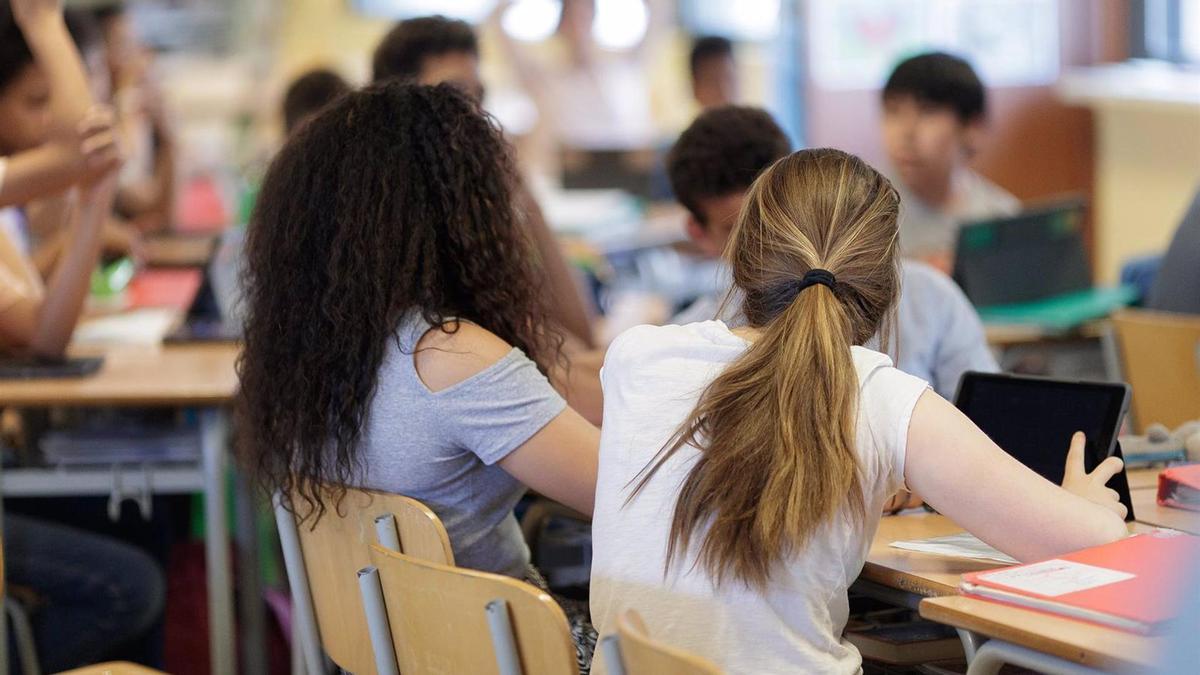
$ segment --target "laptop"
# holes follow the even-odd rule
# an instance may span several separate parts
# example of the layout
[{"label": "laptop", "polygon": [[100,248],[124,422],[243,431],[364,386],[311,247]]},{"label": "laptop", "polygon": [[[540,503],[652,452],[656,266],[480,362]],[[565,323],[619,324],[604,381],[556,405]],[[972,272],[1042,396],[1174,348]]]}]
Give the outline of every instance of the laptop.
[{"label": "laptop", "polygon": [[981,307],[1029,302],[1091,289],[1092,285],[1091,271],[1082,237],[1084,203],[1081,198],[1072,198],[1028,210],[1015,216],[982,220],[964,224],[958,234],[953,277],[974,305]]},{"label": "laptop", "polygon": [[[1129,406],[1130,390],[1127,384],[1069,381],[1037,377],[969,372],[962,377],[954,404],[1000,447],[1023,464],[1056,485],[1062,483],[1070,440],[1075,431],[1083,431],[1088,439],[1085,448],[1085,469],[1090,472],[1109,456],[1122,456],[1117,438]],[[1118,493],[1120,500],[1127,508],[1127,520],[1134,520],[1133,509],[1126,473],[1124,468],[1106,484]]]}]

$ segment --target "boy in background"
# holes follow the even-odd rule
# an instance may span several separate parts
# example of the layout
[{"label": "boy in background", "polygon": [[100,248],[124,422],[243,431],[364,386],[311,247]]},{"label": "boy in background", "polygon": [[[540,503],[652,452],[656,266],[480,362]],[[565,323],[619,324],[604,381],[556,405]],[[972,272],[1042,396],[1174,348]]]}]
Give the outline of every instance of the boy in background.
[{"label": "boy in background", "polygon": [[283,104],[283,115],[286,133],[290,135],[299,125],[319,112],[331,102],[352,89],[349,85],[339,74],[327,69],[318,68],[309,71],[299,76],[291,82],[286,91]]},{"label": "boy in background", "polygon": [[893,183],[901,195],[900,242],[904,256],[924,260],[948,273],[952,266],[952,256],[960,226],[965,222],[997,216],[1015,215],[1022,207],[1014,196],[969,168],[969,162],[976,153],[985,132],[986,93],[983,85],[967,61],[946,53],[934,52],[919,55],[902,61],[891,74],[882,91],[882,134]]},{"label": "boy in background", "polygon": [[716,36],[705,36],[697,39],[693,44],[689,59],[693,96],[703,110],[736,103],[739,96],[739,81],[732,43],[727,38]]},{"label": "boy in background", "polygon": [[[778,159],[790,153],[790,141],[767,112],[755,108],[728,106],[704,112],[684,131],[668,155],[668,171],[676,197],[688,211],[687,233],[699,249],[708,256],[718,257],[724,249],[750,185],[759,174]],[[913,261],[902,262],[901,290],[897,309],[898,357],[896,367],[925,380],[944,398],[953,397],[962,373],[968,370],[992,372],[999,369],[986,343],[981,322],[964,294],[949,278],[926,265]],[[680,324],[719,318],[733,326],[740,322],[735,299],[723,304],[723,296],[702,297],[671,321]]]}]

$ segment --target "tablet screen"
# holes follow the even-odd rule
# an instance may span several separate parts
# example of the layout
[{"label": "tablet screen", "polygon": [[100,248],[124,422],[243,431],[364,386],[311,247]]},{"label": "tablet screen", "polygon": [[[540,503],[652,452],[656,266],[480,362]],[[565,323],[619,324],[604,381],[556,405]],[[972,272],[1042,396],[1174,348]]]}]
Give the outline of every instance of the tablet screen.
[{"label": "tablet screen", "polygon": [[[1055,484],[1062,484],[1066,455],[1074,431],[1082,431],[1086,434],[1085,468],[1090,472],[1113,451],[1127,406],[1128,388],[1122,384],[1071,382],[1019,376],[968,373],[963,377],[955,403],[957,407],[998,445],[1025,465]],[[1118,483],[1125,483],[1123,473],[1108,484],[1120,493],[1123,501],[1127,501],[1128,487],[1122,492]]]}]

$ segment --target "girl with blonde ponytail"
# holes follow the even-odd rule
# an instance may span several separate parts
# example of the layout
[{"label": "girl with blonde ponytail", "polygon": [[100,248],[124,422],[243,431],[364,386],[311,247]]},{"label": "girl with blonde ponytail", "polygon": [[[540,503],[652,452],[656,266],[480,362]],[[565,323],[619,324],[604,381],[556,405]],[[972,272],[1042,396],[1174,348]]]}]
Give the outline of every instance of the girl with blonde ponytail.
[{"label": "girl with blonde ponytail", "polygon": [[898,293],[897,226],[899,196],[887,180],[857,157],[832,149],[795,152],[769,167],[750,188],[725,253],[747,327],[731,331],[722,321],[630,329],[612,344],[602,374],[605,398],[594,522],[591,603],[594,624],[601,633],[612,632],[616,616],[629,607],[639,611],[657,638],[708,657],[731,672],[858,672],[862,658],[840,637],[847,617],[847,589],[862,567],[885,499],[906,483],[935,507],[991,544],[1023,560],[1107,542],[1124,534],[1122,507],[1102,485],[1121,465],[1113,459],[1089,475],[1083,471],[1079,438],[1061,489],[1011,459],[923,381],[894,369],[888,356],[861,347],[877,334],[889,335],[890,315]]}]

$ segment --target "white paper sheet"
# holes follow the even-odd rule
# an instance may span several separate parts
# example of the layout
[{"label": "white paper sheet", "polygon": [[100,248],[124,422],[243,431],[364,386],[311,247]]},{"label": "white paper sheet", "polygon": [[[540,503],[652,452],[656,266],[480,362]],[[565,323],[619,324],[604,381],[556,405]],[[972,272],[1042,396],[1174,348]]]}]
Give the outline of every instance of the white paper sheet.
[{"label": "white paper sheet", "polygon": [[891,542],[890,546],[899,549],[944,556],[996,562],[1006,564],[1017,564],[1019,561],[986,544],[973,535],[965,532],[956,534],[920,540]]},{"label": "white paper sheet", "polygon": [[1054,597],[1132,579],[1135,575],[1125,572],[1059,559],[1053,559],[1043,562],[981,575],[980,579],[1020,591]]}]

